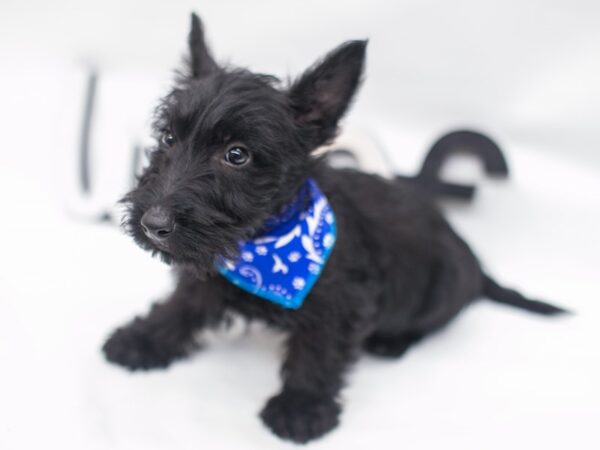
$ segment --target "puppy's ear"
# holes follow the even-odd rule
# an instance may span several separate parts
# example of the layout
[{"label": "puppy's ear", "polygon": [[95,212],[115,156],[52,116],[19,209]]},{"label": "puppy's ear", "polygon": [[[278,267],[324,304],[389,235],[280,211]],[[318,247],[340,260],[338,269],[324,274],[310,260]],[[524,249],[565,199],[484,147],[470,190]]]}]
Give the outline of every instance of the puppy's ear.
[{"label": "puppy's ear", "polygon": [[337,130],[337,123],[346,111],[361,81],[365,59],[367,40],[363,41],[348,41],[327,55],[304,73],[299,79],[294,82],[289,91],[289,96],[296,119],[300,124],[309,126],[314,132],[315,146],[321,145],[334,137]]},{"label": "puppy's ear", "polygon": [[190,54],[189,58],[190,74],[192,78],[202,78],[217,70],[218,66],[212,57],[207,47],[204,37],[204,29],[200,18],[194,13],[191,14],[191,29],[188,38],[188,42]]}]

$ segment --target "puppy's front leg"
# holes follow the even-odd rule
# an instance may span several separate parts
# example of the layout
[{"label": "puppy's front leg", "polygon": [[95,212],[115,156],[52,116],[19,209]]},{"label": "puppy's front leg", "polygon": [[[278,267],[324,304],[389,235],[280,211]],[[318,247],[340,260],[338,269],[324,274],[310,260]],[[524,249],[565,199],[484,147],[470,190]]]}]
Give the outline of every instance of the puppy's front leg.
[{"label": "puppy's front leg", "polygon": [[324,324],[313,328],[296,331],[289,339],[286,359],[282,368],[283,388],[281,392],[270,399],[260,414],[266,425],[279,437],[300,443],[304,443],[321,436],[337,426],[341,409],[337,396],[343,384],[343,375],[359,353],[360,345],[358,336],[350,335],[349,330],[343,331],[343,327],[332,324]]},{"label": "puppy's front leg", "polygon": [[146,317],[136,317],[128,324],[115,330],[105,343],[102,349],[108,360],[132,370],[144,370],[167,367],[172,361],[186,357],[196,346],[194,338],[197,331],[204,327],[217,324],[223,315],[223,303],[218,291],[209,283],[203,282],[188,274],[180,274],[176,289],[166,301],[154,304]]}]

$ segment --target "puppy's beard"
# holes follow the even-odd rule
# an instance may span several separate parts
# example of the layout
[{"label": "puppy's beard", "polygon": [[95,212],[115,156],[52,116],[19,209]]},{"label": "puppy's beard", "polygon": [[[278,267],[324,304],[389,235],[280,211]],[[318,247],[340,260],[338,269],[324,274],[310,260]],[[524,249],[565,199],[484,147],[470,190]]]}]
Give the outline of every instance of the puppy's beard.
[{"label": "puppy's beard", "polygon": [[179,261],[175,260],[173,264],[178,270],[182,270],[190,274],[201,281],[206,281],[214,277],[218,274],[217,266],[214,261],[208,262],[203,262],[190,260],[184,261]]},{"label": "puppy's beard", "polygon": [[[130,205],[130,213],[125,216],[123,222],[123,228],[136,242],[143,249],[150,252],[154,257],[158,257],[165,263],[188,272],[199,279],[204,281],[218,274],[217,264],[224,258],[232,260],[237,258],[239,254],[239,242],[246,236],[252,233],[252,229],[248,227],[244,229],[235,227],[225,227],[219,231],[221,235],[217,238],[211,234],[215,230],[207,229],[205,223],[189,223],[184,226],[179,225],[174,235],[164,242],[157,242],[147,237],[140,228],[139,210]],[[218,248],[214,245],[218,242]]]},{"label": "puppy's beard", "polygon": [[179,255],[175,252],[172,256],[173,260],[173,264],[186,271],[203,281],[218,275],[218,263],[223,259],[222,255],[227,254],[229,259],[237,259],[239,252],[239,246],[236,242],[234,250],[223,250],[221,251],[204,249],[195,254],[192,252]]}]

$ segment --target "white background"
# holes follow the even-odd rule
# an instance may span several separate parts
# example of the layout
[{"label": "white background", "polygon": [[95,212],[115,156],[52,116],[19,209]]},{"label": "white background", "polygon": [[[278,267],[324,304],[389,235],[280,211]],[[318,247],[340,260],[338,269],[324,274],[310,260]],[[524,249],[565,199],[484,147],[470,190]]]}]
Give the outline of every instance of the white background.
[{"label": "white background", "polygon": [[[310,448],[377,449],[600,449],[597,427],[600,417],[599,358],[600,192],[600,6],[595,1],[461,1],[377,2],[371,1],[141,2],[109,0],[101,2],[4,0],[0,5],[0,230],[2,238],[0,265],[0,448],[5,449],[264,449],[289,448],[267,432],[256,416],[266,398],[277,391],[281,337],[259,330],[216,336],[207,351],[164,372],[131,375],[104,362],[98,350],[109,331],[169,291],[169,269],[140,250],[115,226],[91,224],[90,217],[113,204],[126,188],[130,146],[144,140],[153,102],[164,90],[184,51],[190,10],[202,15],[217,58],[282,76],[296,73],[343,40],[370,37],[367,80],[347,124],[378,141],[388,152],[398,172],[412,173],[433,139],[446,130],[467,125],[492,134],[503,147],[512,170],[510,180],[493,182],[483,177],[473,161],[455,161],[447,175],[476,182],[481,189],[472,205],[445,205],[450,219],[499,279],[537,297],[552,300],[578,311],[574,317],[549,320],[481,300],[443,331],[424,342],[399,361],[387,362],[365,357],[352,373],[344,397],[346,407],[341,427]],[[94,194],[86,199],[77,193],[76,158],[86,71],[92,66],[101,73],[92,147],[94,154]]]}]

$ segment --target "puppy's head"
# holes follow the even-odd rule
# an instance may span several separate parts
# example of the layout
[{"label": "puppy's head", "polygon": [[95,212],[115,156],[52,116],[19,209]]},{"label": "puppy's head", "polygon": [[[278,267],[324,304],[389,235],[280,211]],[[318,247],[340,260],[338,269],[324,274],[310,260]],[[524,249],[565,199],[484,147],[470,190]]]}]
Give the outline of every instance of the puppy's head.
[{"label": "puppy's head", "polygon": [[366,41],[345,42],[308,70],[289,86],[283,88],[274,77],[250,72],[244,69],[226,68],[219,66],[212,57],[205,43],[201,21],[192,14],[187,70],[179,76],[174,88],[162,101],[158,109],[154,129],[158,143],[150,154],[150,162],[140,178],[137,187],[123,198],[127,208],[125,224],[128,231],[142,247],[160,255],[165,261],[193,267],[199,274],[211,273],[217,256],[234,257],[240,240],[250,237],[259,230],[263,222],[293,197],[299,187],[309,175],[314,161],[310,152],[334,138],[338,122],[347,109],[360,82],[364,63]]}]

